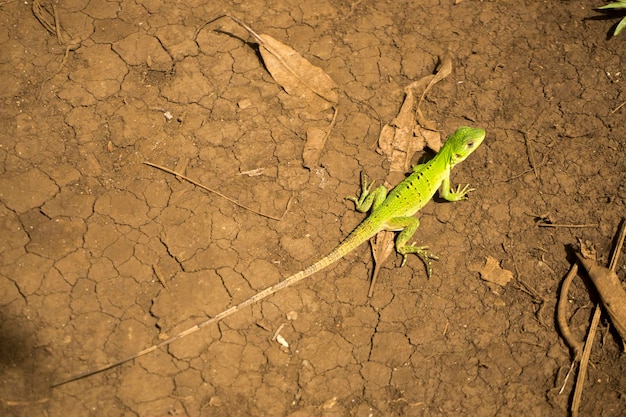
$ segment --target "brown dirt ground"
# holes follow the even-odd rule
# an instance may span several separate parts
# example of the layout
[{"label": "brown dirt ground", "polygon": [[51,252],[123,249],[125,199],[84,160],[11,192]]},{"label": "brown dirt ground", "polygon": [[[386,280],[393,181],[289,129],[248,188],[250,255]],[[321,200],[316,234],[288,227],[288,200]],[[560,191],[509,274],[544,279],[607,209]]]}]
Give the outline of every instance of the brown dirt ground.
[{"label": "brown dirt ground", "polygon": [[[626,206],[624,108],[613,112],[626,98],[623,75],[626,35],[610,40],[607,35],[616,20],[595,19],[601,0],[551,1],[371,1],[300,0],[260,1],[60,0],[43,4],[56,7],[64,36],[61,42],[35,19],[29,1],[0,0],[0,229],[0,414],[10,416],[236,416],[240,415],[295,416],[566,416],[573,382],[559,395],[571,358],[555,327],[554,313],[559,284],[569,268],[577,238],[592,241],[605,256]],[[483,126],[489,134],[483,146],[453,172],[453,184],[470,182],[476,190],[468,201],[452,204],[434,201],[422,210],[418,241],[441,256],[429,281],[417,257],[399,269],[397,256],[384,265],[372,300],[366,297],[373,260],[365,245],[321,273],[163,350],[97,375],[53,389],[50,383],[126,356],[198,322],[313,262],[333,247],[363,218],[343,197],[358,191],[360,169],[379,179],[386,177],[388,162],[374,151],[380,127],[397,114],[406,84],[429,73],[447,49],[454,55],[454,73],[431,92],[423,109],[447,135],[460,125]],[[341,87],[340,113],[317,170],[301,168],[305,130],[318,122],[271,80],[246,32],[226,20],[202,25],[226,11],[290,45],[328,73]],[[618,340],[603,319],[585,388],[581,416],[621,416],[626,408],[626,366]],[[280,215],[291,195],[295,199],[283,221],[267,220],[144,164],[146,160],[179,170],[257,210]],[[570,296],[573,331],[582,338],[593,308],[584,281],[576,280]],[[493,292],[476,272],[490,255],[516,275],[507,286]],[[544,217],[561,224],[596,224],[585,228],[539,228],[536,219]],[[270,339],[279,326],[289,349]],[[261,176],[238,175],[261,167]],[[536,175],[530,168],[531,154],[537,165]]]}]

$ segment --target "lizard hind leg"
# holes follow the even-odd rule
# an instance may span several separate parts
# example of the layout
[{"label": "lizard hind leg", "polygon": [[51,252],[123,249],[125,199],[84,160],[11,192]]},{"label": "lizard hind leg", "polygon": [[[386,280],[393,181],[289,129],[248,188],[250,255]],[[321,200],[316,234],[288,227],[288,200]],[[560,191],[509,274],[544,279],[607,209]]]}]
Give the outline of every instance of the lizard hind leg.
[{"label": "lizard hind leg", "polygon": [[361,192],[359,197],[350,196],[344,198],[354,202],[357,211],[362,212],[366,212],[369,210],[375,210],[385,199],[387,195],[387,189],[382,185],[378,186],[372,192],[371,189],[374,184],[374,182],[368,184],[367,176],[363,170],[361,173]]},{"label": "lizard hind leg", "polygon": [[412,253],[417,255],[422,260],[426,267],[428,279],[432,274],[432,265],[431,260],[438,260],[438,257],[428,251],[428,246],[416,246],[407,244],[408,240],[413,236],[419,226],[419,220],[414,217],[398,217],[388,220],[387,225],[390,230],[401,230],[396,239],[396,251],[403,256],[401,267],[406,263],[408,255]]}]

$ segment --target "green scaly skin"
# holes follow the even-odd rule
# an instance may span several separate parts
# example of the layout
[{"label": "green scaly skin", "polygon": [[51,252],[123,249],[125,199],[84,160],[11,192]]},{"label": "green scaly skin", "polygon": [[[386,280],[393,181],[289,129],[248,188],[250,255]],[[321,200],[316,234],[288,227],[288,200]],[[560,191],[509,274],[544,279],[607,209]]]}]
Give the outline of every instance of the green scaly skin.
[{"label": "green scaly skin", "polygon": [[362,173],[362,191],[360,197],[347,197],[355,202],[357,211],[365,212],[371,209],[371,213],[331,254],[337,252],[340,258],[359,245],[383,230],[400,232],[396,239],[396,251],[404,256],[401,266],[405,264],[408,254],[415,253],[426,263],[428,277],[432,274],[431,259],[438,259],[427,252],[428,247],[418,247],[406,244],[418,228],[419,220],[412,216],[430,201],[438,189],[442,198],[448,201],[458,201],[467,199],[467,194],[473,190],[466,185],[461,189],[460,185],[452,192],[450,185],[450,174],[453,167],[464,160],[481,144],[485,137],[485,131],[481,129],[461,127],[449,138],[436,156],[426,163],[414,166],[412,174],[393,188],[388,195],[386,188],[382,185],[370,192],[372,184],[368,185],[366,175]]},{"label": "green scaly skin", "polygon": [[372,184],[368,184],[364,173],[362,176],[362,191],[359,197],[348,197],[355,202],[357,211],[364,212],[371,210],[370,215],[365,219],[334,249],[326,256],[311,265],[280,282],[263,290],[246,300],[164,341],[149,347],[133,355],[105,366],[70,377],[53,385],[55,387],[99,373],[145,355],[225,318],[244,308],[261,300],[316,273],[335,262],[383,230],[398,231],[395,247],[397,252],[403,255],[403,266],[409,253],[414,253],[422,259],[426,265],[428,276],[432,274],[431,259],[438,259],[427,251],[427,247],[419,247],[407,244],[419,226],[419,219],[411,217],[429,202],[439,188],[442,199],[450,201],[459,201],[467,198],[467,194],[473,190],[467,185],[452,192],[450,185],[450,174],[453,167],[467,158],[485,139],[485,130],[475,128],[461,127],[452,134],[436,156],[426,163],[415,166],[412,173],[389,192],[381,185],[371,191]]}]

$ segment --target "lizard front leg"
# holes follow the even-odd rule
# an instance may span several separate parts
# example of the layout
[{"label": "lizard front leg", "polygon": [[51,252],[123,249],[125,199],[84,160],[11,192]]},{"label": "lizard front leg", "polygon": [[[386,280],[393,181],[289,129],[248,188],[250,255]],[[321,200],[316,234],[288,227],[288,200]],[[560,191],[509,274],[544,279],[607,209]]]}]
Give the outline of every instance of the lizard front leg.
[{"label": "lizard front leg", "polygon": [[387,195],[387,189],[382,185],[378,186],[372,191],[370,191],[375,182],[368,184],[367,177],[363,170],[361,173],[361,192],[359,198],[351,196],[345,198],[354,202],[356,210],[360,212],[366,212],[371,209],[373,211],[384,201]]},{"label": "lizard front leg", "polygon": [[441,197],[448,201],[454,202],[467,199],[467,195],[475,189],[469,188],[469,184],[467,184],[462,188],[458,184],[456,191],[452,191],[450,183],[450,177],[448,171],[448,175],[443,179],[441,187],[440,192]]},{"label": "lizard front leg", "polygon": [[431,260],[438,260],[437,256],[428,252],[428,246],[422,246],[420,247],[412,245],[407,245],[408,240],[413,236],[419,226],[419,220],[414,217],[394,217],[387,221],[386,225],[389,230],[401,230],[396,239],[396,251],[403,256],[403,260],[401,266],[405,265],[408,254],[413,253],[417,255],[424,263],[427,269],[427,275],[429,279],[432,274],[432,267]]}]

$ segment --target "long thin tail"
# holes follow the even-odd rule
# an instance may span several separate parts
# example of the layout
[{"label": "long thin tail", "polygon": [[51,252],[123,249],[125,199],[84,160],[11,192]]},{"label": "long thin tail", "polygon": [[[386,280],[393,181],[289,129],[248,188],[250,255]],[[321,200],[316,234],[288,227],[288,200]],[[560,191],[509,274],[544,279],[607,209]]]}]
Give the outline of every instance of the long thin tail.
[{"label": "long thin tail", "polygon": [[294,274],[282,281],[259,292],[242,302],[222,312],[211,318],[175,335],[170,338],[123,359],[103,366],[99,368],[76,375],[51,385],[52,388],[56,387],[97,374],[125,363],[145,355],[170,344],[211,324],[218,322],[242,309],[255,303],[285,288],[295,284],[334,263],[359,246],[375,234],[377,232],[371,230],[371,225],[365,220],[347,237],[334,249],[326,256],[301,271]]}]

